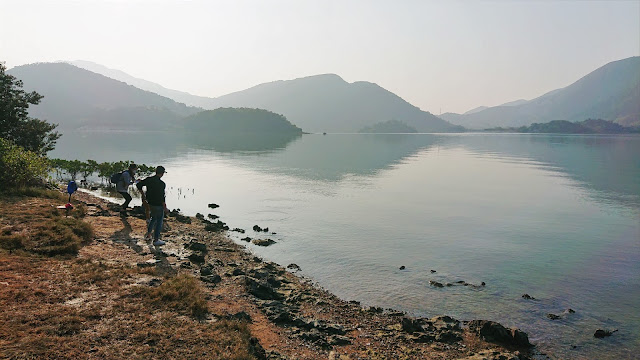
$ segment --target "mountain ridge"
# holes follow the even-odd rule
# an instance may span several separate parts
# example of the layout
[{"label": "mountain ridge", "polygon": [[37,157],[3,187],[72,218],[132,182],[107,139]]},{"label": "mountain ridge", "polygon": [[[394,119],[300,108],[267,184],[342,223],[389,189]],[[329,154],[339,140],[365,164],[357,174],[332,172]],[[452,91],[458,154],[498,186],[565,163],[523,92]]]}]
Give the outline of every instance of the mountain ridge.
[{"label": "mountain ridge", "polygon": [[[338,75],[329,73],[319,74],[288,80],[279,80],[258,84],[249,88],[213,98],[207,98],[165,88],[161,86],[91,62],[74,61],[78,66],[110,76],[118,77],[118,80],[141,86],[150,91],[157,91],[163,95],[185,103],[210,110],[222,107],[240,107],[264,109],[284,115],[293,123],[310,132],[356,132],[364,127],[394,119],[399,119],[423,132],[462,131],[462,127],[453,125],[427,112],[423,111],[391,92],[374,83],[366,81],[347,82]],[[393,110],[389,111],[372,105],[357,96],[357,92],[364,92],[375,97],[380,101],[393,103]],[[319,98],[323,104],[315,104]],[[349,102],[356,105],[349,108]]]},{"label": "mountain ridge", "polygon": [[[7,72],[23,81],[25,91],[37,91],[43,98],[40,104],[29,107],[29,115],[58,124],[60,130],[88,127],[111,129],[120,122],[115,128],[136,129],[165,130],[171,126],[171,122],[178,118],[190,115],[200,110],[175,101],[169,98],[150,92],[111,78],[65,63],[37,63],[14,67]],[[130,118],[131,122],[121,122],[125,118]]]},{"label": "mountain ridge", "polygon": [[446,113],[441,115],[442,118],[456,124],[472,129],[478,129],[494,127],[513,127],[526,126],[535,123],[544,123],[554,120],[580,121],[590,118],[600,118],[618,123],[625,126],[640,126],[640,57],[636,56],[607,63],[579,79],[566,87],[549,91],[538,97],[523,103],[517,101],[489,108],[469,114],[460,114]]}]

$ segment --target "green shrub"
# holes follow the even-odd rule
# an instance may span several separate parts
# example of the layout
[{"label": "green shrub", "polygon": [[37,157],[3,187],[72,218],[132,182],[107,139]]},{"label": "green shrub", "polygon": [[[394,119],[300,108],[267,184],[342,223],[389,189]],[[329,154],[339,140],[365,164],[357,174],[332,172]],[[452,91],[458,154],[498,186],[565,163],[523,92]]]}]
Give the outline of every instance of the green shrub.
[{"label": "green shrub", "polygon": [[14,190],[14,189],[41,183],[47,179],[49,171],[49,165],[48,160],[44,157],[15,145],[4,139],[0,138],[0,179],[1,189],[6,190]]}]

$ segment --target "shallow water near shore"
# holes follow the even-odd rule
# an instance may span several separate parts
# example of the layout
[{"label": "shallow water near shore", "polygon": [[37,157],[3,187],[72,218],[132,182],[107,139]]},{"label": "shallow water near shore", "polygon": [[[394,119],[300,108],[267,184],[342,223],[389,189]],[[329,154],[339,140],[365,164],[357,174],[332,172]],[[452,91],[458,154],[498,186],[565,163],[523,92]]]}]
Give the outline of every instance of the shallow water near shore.
[{"label": "shallow water near shore", "polygon": [[[596,136],[481,134],[308,135],[292,138],[230,139],[226,137],[195,141],[164,133],[70,133],[63,136],[51,156],[69,159],[112,161],[130,159],[140,163],[166,166],[167,205],[189,215],[214,213],[232,228],[244,228],[247,234],[229,233],[241,244],[240,237],[271,238],[278,242],[267,248],[246,244],[255,254],[283,265],[298,263],[303,274],[343,299],[360,301],[365,305],[402,309],[416,316],[450,315],[462,320],[491,319],[526,331],[539,350],[558,358],[593,359],[637,358],[640,347],[640,136]],[[607,339],[594,339],[595,329],[619,330]],[[269,233],[257,233],[251,230],[254,224],[269,228]],[[215,210],[206,208],[209,202],[221,205]],[[560,315],[560,319],[550,320],[546,314]],[[453,286],[434,287],[429,281]],[[536,300],[522,299],[525,292]]]}]

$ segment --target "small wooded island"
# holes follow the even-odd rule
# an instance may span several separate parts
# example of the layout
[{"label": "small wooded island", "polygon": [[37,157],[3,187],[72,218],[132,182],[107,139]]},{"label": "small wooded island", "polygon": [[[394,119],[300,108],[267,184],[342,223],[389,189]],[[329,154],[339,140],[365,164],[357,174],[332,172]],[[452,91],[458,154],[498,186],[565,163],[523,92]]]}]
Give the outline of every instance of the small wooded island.
[{"label": "small wooded island", "polygon": [[276,133],[281,134],[302,134],[302,130],[288,121],[283,115],[277,114],[267,110],[246,108],[217,108],[219,109],[203,111],[186,117],[182,122],[184,131],[195,133],[251,133],[272,134]]}]

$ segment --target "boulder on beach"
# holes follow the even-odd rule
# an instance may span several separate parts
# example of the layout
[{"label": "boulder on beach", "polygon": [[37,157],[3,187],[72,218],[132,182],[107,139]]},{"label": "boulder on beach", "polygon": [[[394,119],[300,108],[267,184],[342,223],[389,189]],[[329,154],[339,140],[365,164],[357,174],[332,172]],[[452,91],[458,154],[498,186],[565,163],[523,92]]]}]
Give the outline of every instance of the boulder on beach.
[{"label": "boulder on beach", "polygon": [[253,241],[252,239],[252,243],[258,246],[269,246],[277,242],[271,239],[254,239]]},{"label": "boulder on beach", "polygon": [[602,338],[611,336],[613,333],[617,331],[618,330],[611,331],[599,329],[595,331],[594,336],[596,338]]},{"label": "boulder on beach", "polygon": [[533,346],[529,341],[527,334],[517,329],[507,328],[500,324],[499,323],[487,320],[474,320],[469,322],[468,326],[471,332],[476,333],[481,338],[486,341],[507,345],[512,345],[524,347],[529,347]]},{"label": "boulder on beach", "polygon": [[208,203],[208,208],[214,209],[219,207],[220,206],[214,203],[210,203],[209,205]]}]

